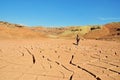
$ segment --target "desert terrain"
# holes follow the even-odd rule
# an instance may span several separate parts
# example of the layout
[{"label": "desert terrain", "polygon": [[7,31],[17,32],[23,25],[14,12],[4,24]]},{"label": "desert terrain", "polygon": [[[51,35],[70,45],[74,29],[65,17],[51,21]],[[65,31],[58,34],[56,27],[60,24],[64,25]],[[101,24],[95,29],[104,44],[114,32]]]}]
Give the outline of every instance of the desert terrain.
[{"label": "desert terrain", "polygon": [[[0,80],[120,80],[120,23],[112,23],[101,26],[103,27],[96,26],[78,27],[78,26],[59,28],[55,28],[33,27],[28,27],[15,24],[11,24],[6,22],[0,22]],[[80,38],[81,38],[79,44],[80,45],[75,45],[72,43],[76,43],[75,36],[76,38],[76,34],[79,34]]]}]

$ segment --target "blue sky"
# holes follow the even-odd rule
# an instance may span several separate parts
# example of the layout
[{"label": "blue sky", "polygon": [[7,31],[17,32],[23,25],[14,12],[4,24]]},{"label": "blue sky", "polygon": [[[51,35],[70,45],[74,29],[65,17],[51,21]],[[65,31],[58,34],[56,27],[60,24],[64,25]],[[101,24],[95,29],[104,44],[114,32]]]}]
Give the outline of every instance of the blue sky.
[{"label": "blue sky", "polygon": [[120,20],[120,0],[0,0],[0,21],[6,21],[8,22],[21,24],[31,26],[66,26],[81,25],[85,25],[100,24],[104,24],[110,22],[119,22]]}]

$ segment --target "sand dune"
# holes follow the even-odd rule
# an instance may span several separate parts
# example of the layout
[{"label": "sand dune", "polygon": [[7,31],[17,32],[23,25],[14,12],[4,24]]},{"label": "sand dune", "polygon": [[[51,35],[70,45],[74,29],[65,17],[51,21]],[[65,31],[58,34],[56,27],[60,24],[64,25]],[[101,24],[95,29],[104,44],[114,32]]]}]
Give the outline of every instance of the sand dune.
[{"label": "sand dune", "polygon": [[27,39],[29,40],[1,40],[0,43],[0,80],[119,80],[120,78],[120,47],[119,49],[120,43],[119,43],[112,41],[89,40],[86,40],[80,41],[80,45],[76,46],[77,45],[73,45],[74,40],[56,39],[37,39],[31,40]]}]

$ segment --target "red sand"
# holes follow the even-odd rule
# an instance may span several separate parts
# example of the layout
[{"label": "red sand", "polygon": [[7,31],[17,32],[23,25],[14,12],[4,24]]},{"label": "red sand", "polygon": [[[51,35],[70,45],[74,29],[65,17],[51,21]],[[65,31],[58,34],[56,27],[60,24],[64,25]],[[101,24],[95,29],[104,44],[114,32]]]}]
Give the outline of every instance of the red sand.
[{"label": "red sand", "polygon": [[30,40],[26,39],[16,40],[0,40],[0,80],[120,80],[120,43],[113,41],[109,41],[91,40],[86,40],[80,41],[80,45],[77,46],[72,44],[76,41],[72,40],[58,39],[44,39],[40,38],[42,39],[34,39]]}]

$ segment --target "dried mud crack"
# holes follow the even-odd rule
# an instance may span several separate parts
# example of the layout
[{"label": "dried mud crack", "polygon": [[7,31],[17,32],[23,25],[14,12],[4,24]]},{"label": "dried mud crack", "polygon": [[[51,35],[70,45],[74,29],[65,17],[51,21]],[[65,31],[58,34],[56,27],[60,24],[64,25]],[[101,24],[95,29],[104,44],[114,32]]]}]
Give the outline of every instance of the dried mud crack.
[{"label": "dried mud crack", "polygon": [[[35,39],[35,41],[33,40],[27,40],[11,41],[8,40],[4,41],[1,40],[0,45],[0,80],[119,80],[120,78],[120,58],[119,52],[120,54],[120,48],[119,50],[120,43],[106,41],[96,40],[87,40],[81,41],[80,45],[76,46],[71,44],[74,40],[54,39],[39,39],[41,40]],[[98,45],[95,47],[93,46]]]},{"label": "dried mud crack", "polygon": [[18,52],[20,52],[23,57],[24,55],[24,53],[20,51]]},{"label": "dried mud crack", "polygon": [[120,72],[110,69],[109,68],[110,71],[120,74]]},{"label": "dried mud crack", "polygon": [[30,55],[31,55],[33,60],[32,61],[34,65],[36,61],[36,60],[34,55],[26,48],[25,48]]},{"label": "dried mud crack", "polygon": [[62,64],[61,65],[62,67],[67,70],[71,72],[72,72],[72,74],[69,79],[70,80],[72,80],[73,79],[74,71],[73,71],[69,69],[65,66]]},{"label": "dried mud crack", "polygon": [[97,79],[95,80],[101,80],[101,78],[97,77],[95,74],[84,68],[83,68],[80,66],[74,63],[73,62],[74,55],[72,55],[72,57],[70,61],[70,64],[77,67],[78,68],[88,73],[94,77],[95,78]]}]

